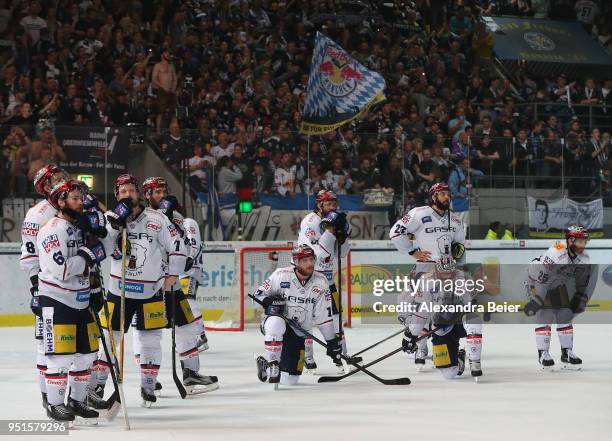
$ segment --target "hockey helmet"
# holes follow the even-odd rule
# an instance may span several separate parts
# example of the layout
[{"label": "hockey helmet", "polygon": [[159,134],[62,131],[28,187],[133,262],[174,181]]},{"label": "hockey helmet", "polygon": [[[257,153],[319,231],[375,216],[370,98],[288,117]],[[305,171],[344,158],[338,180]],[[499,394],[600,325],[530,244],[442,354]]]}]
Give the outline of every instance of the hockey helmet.
[{"label": "hockey helmet", "polygon": [[142,191],[146,194],[148,190],[153,190],[157,188],[164,187],[167,189],[169,189],[168,183],[166,179],[162,177],[149,177],[143,182],[142,187]]},{"label": "hockey helmet", "polygon": [[587,229],[581,226],[578,226],[575,225],[568,227],[565,232],[565,234],[566,240],[573,239],[582,239],[589,240],[589,234]]},{"label": "hockey helmet", "polygon": [[129,184],[133,184],[136,187],[137,191],[139,185],[138,181],[133,175],[129,174],[123,174],[118,177],[115,182],[115,188],[114,192],[116,198],[118,195],[120,186]]},{"label": "hockey helmet", "polygon": [[311,257],[315,258],[315,254],[313,249],[307,245],[303,244],[295,246],[292,250],[292,263],[296,265],[298,261],[303,258]]},{"label": "hockey helmet", "polygon": [[49,192],[49,201],[54,208],[59,209],[59,203],[58,203],[60,199],[65,199],[70,192],[76,189],[80,190],[83,196],[85,194],[81,182],[76,180],[69,179],[60,182],[53,187]]},{"label": "hockey helmet", "polygon": [[35,190],[39,195],[44,196],[48,196],[48,192],[45,188],[50,179],[54,174],[59,173],[66,175],[65,171],[59,167],[55,164],[51,163],[46,165],[39,170],[36,174],[33,181]]},{"label": "hockey helmet", "polygon": [[333,191],[327,190],[321,190],[317,193],[316,198],[316,203],[317,205],[322,202],[333,201],[338,201],[338,197],[337,196]]},{"label": "hockey helmet", "polygon": [[433,201],[433,196],[437,193],[443,191],[448,191],[450,194],[450,189],[448,185],[445,183],[441,182],[433,185],[429,190],[429,196],[431,201]]}]

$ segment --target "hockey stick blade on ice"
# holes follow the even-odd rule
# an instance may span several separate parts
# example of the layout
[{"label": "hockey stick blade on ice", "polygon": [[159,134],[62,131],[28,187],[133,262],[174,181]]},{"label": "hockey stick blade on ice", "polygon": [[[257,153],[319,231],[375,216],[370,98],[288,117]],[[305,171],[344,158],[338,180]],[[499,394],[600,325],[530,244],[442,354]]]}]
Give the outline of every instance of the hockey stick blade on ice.
[{"label": "hockey stick blade on ice", "polygon": [[[358,370],[353,370],[343,375],[337,376],[323,376],[318,379],[318,383],[336,382],[348,377],[360,371]],[[367,368],[382,361],[403,350],[403,348],[401,347],[394,350],[363,366],[365,368]],[[437,330],[440,328],[438,327],[434,329],[419,337],[416,341],[419,341],[427,338]],[[398,332],[392,336],[386,338],[384,341],[398,334]],[[404,328],[401,332],[405,332]],[[377,344],[381,343],[382,341],[378,343]],[[406,378],[408,381],[410,380]]]},{"label": "hockey stick blade on ice", "polygon": [[[410,379],[406,377],[391,379],[384,379],[374,374],[343,354],[339,354],[340,356],[346,363],[355,367],[356,371],[360,371],[371,377],[382,384],[389,385],[410,385]],[[313,334],[305,330],[292,320],[283,315],[277,315],[295,330],[304,335],[311,338],[315,342],[324,347],[327,348],[327,344],[313,335]],[[248,294],[248,296],[261,306],[263,307],[263,303],[252,294]]]}]

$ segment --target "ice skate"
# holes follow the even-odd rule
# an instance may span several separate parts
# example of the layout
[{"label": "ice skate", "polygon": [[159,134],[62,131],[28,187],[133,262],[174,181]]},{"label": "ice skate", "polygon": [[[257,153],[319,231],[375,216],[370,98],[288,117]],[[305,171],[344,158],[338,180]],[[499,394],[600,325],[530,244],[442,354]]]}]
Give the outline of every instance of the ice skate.
[{"label": "ice skate", "polygon": [[185,368],[183,371],[183,385],[184,385],[188,395],[193,395],[209,392],[219,388],[218,378],[215,376],[210,376],[202,375],[192,370]]},{"label": "ice skate", "polygon": [[143,401],[142,404],[143,407],[151,408],[154,403],[156,402],[157,398],[154,393],[146,391],[144,388],[141,388],[141,397]]},{"label": "ice skate", "polygon": [[479,360],[469,360],[470,370],[471,374],[475,381],[476,382],[478,382],[480,377],[482,376],[481,361]]},{"label": "ice skate", "polygon": [[465,367],[465,357],[466,353],[464,349],[460,349],[458,353],[458,368],[457,376],[461,376],[463,374]]},{"label": "ice skate", "polygon": [[427,353],[427,349],[418,349],[415,354],[415,359],[414,361],[417,372],[421,372],[424,370],[426,361]]},{"label": "ice skate", "polygon": [[312,358],[307,358],[309,359],[305,359],[305,365],[304,363],[306,373],[315,374],[316,368],[317,370],[317,365],[314,359]]},{"label": "ice skate", "polygon": [[70,422],[69,427],[72,427],[75,417],[74,413],[63,404],[57,405],[47,404],[47,416],[52,420],[60,422]]},{"label": "ice skate", "polygon": [[543,371],[544,370],[552,370],[554,365],[554,361],[547,350],[538,350],[538,357],[540,365]]},{"label": "ice skate", "polygon": [[83,402],[75,400],[69,397],[68,400],[67,409],[76,417],[75,422],[78,425],[97,425],[98,421],[99,413],[95,410],[89,407]]},{"label": "ice skate", "polygon": [[582,370],[582,360],[573,353],[572,349],[566,348],[562,348],[561,362],[563,363],[562,368],[568,370]]}]

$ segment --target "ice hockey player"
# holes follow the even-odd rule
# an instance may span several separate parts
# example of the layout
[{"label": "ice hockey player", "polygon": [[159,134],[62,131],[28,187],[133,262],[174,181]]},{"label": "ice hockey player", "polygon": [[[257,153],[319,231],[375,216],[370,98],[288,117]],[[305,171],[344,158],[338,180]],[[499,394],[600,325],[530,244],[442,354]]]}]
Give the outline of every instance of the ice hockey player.
[{"label": "ice hockey player", "polygon": [[[340,331],[340,320],[338,291],[334,281],[333,274],[336,265],[338,254],[337,240],[340,242],[340,253],[342,258],[346,257],[350,250],[348,239],[351,231],[350,226],[346,218],[346,213],[337,212],[338,208],[338,199],[334,191],[322,190],[317,193],[316,200],[316,210],[309,214],[301,221],[298,244],[310,246],[314,250],[316,257],[315,270],[326,277],[332,297],[332,310],[335,329],[342,343],[343,354],[347,356],[347,347],[344,333]],[[306,369],[311,371],[317,368],[314,358],[312,339],[307,338],[305,345],[305,363]],[[341,359],[337,359],[336,365],[343,371],[343,365]],[[358,357],[353,360],[358,363],[362,359]]]},{"label": "ice hockey player", "polygon": [[[122,266],[121,231],[126,227],[128,242],[126,251],[125,286],[125,332],[129,329],[133,316],[137,315],[136,328],[141,331],[140,367],[141,371],[141,396],[146,407],[150,407],[156,400],[154,391],[162,356],[161,345],[162,330],[166,327],[167,322],[165,312],[164,289],[168,290],[176,281],[178,275],[185,271],[187,252],[184,242],[176,229],[161,212],[142,206],[137,181],[132,175],[124,174],[117,178],[115,184],[115,196],[118,202],[114,208],[106,213],[108,237],[115,245],[111,261],[107,300],[115,345],[119,348],[119,332]],[[110,364],[115,360],[108,360],[103,350],[98,353],[97,386],[96,393],[103,398],[104,387],[108,377]],[[101,320],[105,338],[110,341],[107,318],[103,315]],[[167,275],[162,266],[167,258]]]},{"label": "ice hockey player", "polygon": [[47,400],[45,375],[46,367],[46,361],[42,336],[43,327],[40,314],[36,312],[39,308],[38,301],[38,288],[39,256],[37,246],[37,238],[40,228],[57,214],[57,207],[53,206],[49,196],[49,190],[66,177],[66,173],[55,164],[48,164],[37,172],[34,179],[34,187],[37,193],[46,198],[28,210],[22,224],[21,235],[22,239],[20,265],[22,270],[27,271],[30,282],[31,308],[35,315],[35,338],[37,342],[37,369],[43,406],[46,410]]},{"label": "ice hockey player", "polygon": [[[445,378],[450,379],[463,374],[465,363],[465,356],[467,351],[472,376],[477,380],[482,375],[481,364],[482,338],[482,321],[476,313],[461,311],[461,305],[469,305],[475,298],[476,291],[460,293],[454,289],[456,281],[467,279],[466,273],[457,270],[455,262],[450,257],[444,257],[435,264],[435,270],[423,274],[421,278],[421,285],[422,291],[419,296],[419,304],[416,309],[417,312],[409,316],[406,323],[409,329],[405,334],[402,344],[404,351],[409,353],[417,350],[418,346],[416,340],[423,332],[426,325],[431,322],[434,329],[441,327],[432,334],[432,350],[434,366],[439,370]],[[434,309],[438,306],[448,306],[450,310],[438,312]],[[461,338],[466,338],[465,350],[459,348],[459,342]]]},{"label": "ice hockey player", "polygon": [[264,335],[265,357],[261,356],[257,358],[258,378],[264,382],[292,385],[297,383],[302,372],[305,344],[305,337],[286,323],[279,315],[283,315],[294,321],[306,331],[311,332],[313,326],[317,326],[327,342],[327,353],[334,361],[341,357],[341,341],[335,330],[331,309],[331,296],[327,279],[321,274],[315,271],[315,251],[307,245],[298,245],[292,249],[292,266],[276,269],[267,280],[256,291],[255,296],[264,303],[265,315],[260,328]]},{"label": "ice hockey player", "polygon": [[[535,329],[539,363],[543,369],[550,369],[555,363],[549,352],[551,336],[551,323],[557,323],[557,332],[561,348],[561,360],[565,368],[579,369],[583,361],[573,353],[573,330],[572,317],[583,312],[590,297],[593,293],[594,279],[596,275],[595,266],[590,264],[590,258],[585,250],[589,237],[588,231],[580,226],[570,226],[565,233],[566,243],[558,242],[553,245],[542,255],[531,262],[528,269],[528,277],[525,284],[528,300],[523,312],[528,316],[536,316],[539,326]],[[568,291],[575,284],[575,294],[569,300]]]},{"label": "ice hockey player", "polygon": [[[80,183],[73,180],[59,182],[50,192],[49,199],[60,211],[40,229],[37,240],[40,266],[39,281],[39,310],[43,323],[43,337],[45,353],[47,358],[46,384],[47,392],[47,413],[50,418],[59,421],[73,421],[76,416],[82,418],[87,425],[97,422],[98,413],[86,405],[87,391],[92,366],[98,350],[99,333],[93,314],[98,312],[103,302],[102,295],[91,296],[89,270],[106,257],[105,248],[95,235],[85,238],[85,232],[76,226],[82,214],[84,194]],[[67,395],[67,404],[63,401]]]},{"label": "ice hockey player", "polygon": [[[413,208],[393,225],[389,234],[390,239],[400,253],[411,255],[417,261],[414,273],[412,277],[417,280],[423,273],[433,271],[435,267],[435,262],[445,257],[459,261],[464,255],[465,234],[460,219],[450,213],[450,191],[448,185],[444,183],[436,183],[429,189],[430,205]],[[423,369],[428,352],[427,340],[423,339],[418,344],[418,349],[415,355],[415,364],[419,370]],[[409,301],[410,293],[401,293],[398,302]],[[398,317],[403,324],[407,317],[403,314]],[[425,324],[427,329],[429,324]]]},{"label": "ice hockey player", "polygon": [[[200,366],[198,343],[202,339],[203,327],[200,313],[196,313],[197,309],[195,302],[195,290],[193,294],[193,303],[190,302],[181,288],[180,281],[178,280],[172,287],[172,295],[166,295],[166,314],[169,319],[172,311],[172,298],[176,303],[175,308],[177,315],[175,319],[176,323],[176,346],[181,363],[183,375],[183,383],[187,392],[193,394],[208,392],[219,388],[217,376],[208,376],[199,374]],[[168,183],[163,177],[150,177],[143,182],[142,191],[147,206],[163,214],[175,227],[177,231],[184,241],[188,252],[189,268],[179,274],[179,278],[189,278],[193,271],[193,263],[200,258],[201,248],[201,240],[199,236],[195,236],[196,231],[193,226],[198,224],[192,219],[183,217],[177,198],[168,194]],[[134,353],[139,354],[141,332],[137,330],[134,334]]]}]

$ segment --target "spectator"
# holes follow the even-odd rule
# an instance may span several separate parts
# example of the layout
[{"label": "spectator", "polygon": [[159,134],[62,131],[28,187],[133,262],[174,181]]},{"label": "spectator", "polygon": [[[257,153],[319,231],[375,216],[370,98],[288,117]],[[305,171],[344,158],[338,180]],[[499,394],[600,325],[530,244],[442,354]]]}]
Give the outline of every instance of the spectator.
[{"label": "spectator", "polygon": [[188,172],[190,175],[189,181],[191,186],[194,191],[199,192],[207,191],[208,181],[208,174],[212,172],[215,164],[215,160],[205,149],[202,143],[198,142],[194,145],[193,152],[193,156],[188,161]]},{"label": "spectator", "polygon": [[365,190],[379,187],[380,174],[377,170],[373,170],[370,158],[364,156],[360,162],[359,169],[351,173],[352,188],[353,192],[359,194]]},{"label": "spectator", "polygon": [[541,170],[536,169],[538,175],[549,177],[559,176],[561,175],[562,151],[559,141],[554,131],[547,131],[547,138],[543,146],[543,166]]},{"label": "spectator", "polygon": [[503,232],[503,228],[501,222],[497,221],[493,221],[489,226],[489,228],[485,237],[484,236],[484,240],[500,240],[500,236],[501,236]]},{"label": "spectator", "polygon": [[157,96],[155,104],[156,115],[156,128],[161,128],[162,117],[164,113],[172,114],[176,107],[177,102],[176,100],[177,78],[176,72],[174,66],[170,63],[171,55],[169,49],[163,49],[161,55],[161,60],[153,67],[151,83]]},{"label": "spectator", "polygon": [[463,224],[466,231],[469,226],[469,209],[470,205],[469,198],[469,193],[472,186],[471,181],[468,184],[468,179],[475,179],[484,175],[482,171],[476,170],[470,168],[470,162],[467,158],[462,161],[461,165],[454,168],[451,172],[448,181],[452,199],[452,209],[457,215]]},{"label": "spectator", "polygon": [[514,145],[513,157],[511,162],[511,166],[514,172],[518,176],[524,176],[528,175],[533,158],[533,148],[527,137],[527,132],[522,128],[517,135],[516,143]]},{"label": "spectator", "polygon": [[176,165],[183,159],[188,159],[184,157],[186,146],[186,141],[183,136],[178,120],[179,119],[173,118],[169,126],[169,132],[163,136],[160,147],[160,152],[165,162],[172,165]]},{"label": "spectator", "polygon": [[270,194],[272,190],[273,182],[273,177],[266,168],[265,163],[259,160],[255,160],[253,167],[253,171],[251,176],[251,180],[253,187],[254,193],[258,196],[265,194]]},{"label": "spectator", "polygon": [[41,4],[37,1],[31,1],[29,8],[29,14],[21,19],[20,23],[28,37],[32,46],[36,46],[40,39],[41,31],[42,30],[47,28],[47,22],[42,18],[39,15],[41,11]]},{"label": "spectator", "polygon": [[477,150],[477,161],[476,163],[480,169],[484,171],[486,174],[491,175],[499,171],[499,165],[500,154],[492,138],[488,136],[484,136]]},{"label": "spectator", "polygon": [[280,155],[280,164],[275,168],[274,175],[274,182],[277,193],[283,196],[295,197],[296,191],[297,168],[292,159],[292,155],[288,153],[282,153],[278,152],[277,154]]},{"label": "spectator", "polygon": [[324,187],[335,192],[337,194],[347,194],[351,190],[353,183],[349,174],[343,167],[343,160],[337,156],[333,161],[331,170],[326,173],[323,183]]},{"label": "spectator", "polygon": [[477,63],[488,66],[492,57],[494,42],[492,33],[487,30],[485,22],[479,21],[476,26],[476,31],[472,38],[472,48],[475,54]]},{"label": "spectator", "polygon": [[219,169],[217,183],[217,188],[220,195],[236,194],[237,184],[243,177],[242,172],[234,164],[230,156],[224,156],[218,160],[218,165]]},{"label": "spectator", "polygon": [[224,156],[231,156],[234,151],[234,143],[230,141],[230,137],[226,131],[223,130],[218,133],[218,144],[213,147],[211,151],[212,156],[217,160]]},{"label": "spectator", "polygon": [[467,127],[471,127],[471,123],[466,119],[465,114],[465,107],[459,107],[456,112],[456,117],[448,122],[448,130],[450,135],[452,135],[452,140],[457,141],[460,135]]}]

